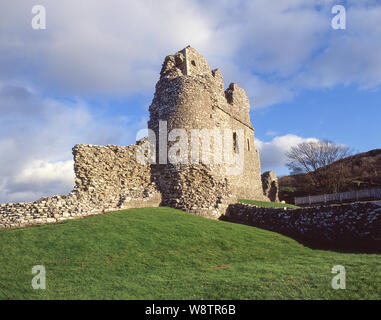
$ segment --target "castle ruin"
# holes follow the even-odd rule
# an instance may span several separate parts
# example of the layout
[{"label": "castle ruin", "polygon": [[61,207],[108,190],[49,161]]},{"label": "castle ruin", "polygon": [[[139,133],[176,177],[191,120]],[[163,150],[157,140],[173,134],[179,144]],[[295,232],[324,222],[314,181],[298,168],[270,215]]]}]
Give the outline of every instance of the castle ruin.
[{"label": "castle ruin", "polygon": [[[163,64],[153,101],[149,109],[150,113],[149,128],[155,132],[156,143],[160,148],[159,129],[160,121],[165,121],[167,134],[179,128],[186,130],[187,146],[192,145],[192,132],[210,130],[222,133],[228,128],[231,132],[231,137],[223,136],[224,144],[231,138],[232,144],[231,150],[235,157],[242,156],[242,163],[236,163],[229,165],[224,162],[205,165],[199,164],[184,164],[172,165],[168,163],[160,165],[153,165],[153,172],[160,190],[163,196],[163,204],[210,217],[219,217],[230,203],[236,202],[237,198],[270,201],[263,194],[260,165],[259,154],[254,144],[254,130],[249,117],[250,105],[249,100],[244,90],[237,85],[233,83],[225,90],[222,76],[218,69],[212,71],[205,58],[200,55],[194,48],[189,46],[175,54],[166,57]],[[216,144],[216,137],[212,137],[214,142],[207,146],[212,157],[217,153],[221,154],[223,146]],[[237,165],[241,166],[237,174],[227,171]],[[203,148],[203,144],[208,141],[199,141],[199,151]],[[156,155],[156,162],[160,162],[159,155]],[[242,134],[239,140],[238,129]],[[203,156],[197,154],[197,159]],[[188,159],[192,150],[189,150]]]},{"label": "castle ruin", "polygon": [[[156,206],[168,206],[211,218],[217,219],[226,212],[228,206],[237,202],[237,198],[270,201],[264,194],[262,185],[259,155],[254,143],[254,130],[250,121],[250,103],[245,91],[236,84],[231,84],[225,91],[221,72],[217,69],[212,71],[206,59],[190,46],[172,55],[167,56],[164,61],[152,103],[149,108],[150,116],[148,126],[155,139],[143,140],[132,146],[107,146],[77,145],[73,148],[75,179],[75,189],[68,195],[45,198],[32,202],[0,205],[0,227],[14,227],[42,223],[50,223],[105,212],[129,208]],[[169,156],[171,149],[181,137],[172,134],[179,129],[184,133],[186,145],[196,145],[199,149],[187,149],[185,154],[179,155],[189,160],[171,163]],[[138,149],[147,144],[156,144],[153,162],[141,163],[137,160]],[[226,150],[231,153],[234,161],[194,162],[188,159],[203,158],[202,150],[207,150],[211,159],[218,154],[224,155],[222,160],[226,160]],[[200,138],[206,133],[215,132],[210,137],[210,144]]]}]

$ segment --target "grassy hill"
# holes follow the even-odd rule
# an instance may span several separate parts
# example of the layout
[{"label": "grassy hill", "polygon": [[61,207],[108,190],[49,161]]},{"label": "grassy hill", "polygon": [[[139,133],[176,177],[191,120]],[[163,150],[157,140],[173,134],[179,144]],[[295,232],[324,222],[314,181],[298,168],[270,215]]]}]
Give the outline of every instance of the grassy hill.
[{"label": "grassy hill", "polygon": [[[381,255],[361,254],[349,254],[309,249],[293,240],[278,234],[248,226],[206,219],[169,208],[161,207],[128,210],[55,224],[8,230],[0,230],[0,299],[350,299],[381,299]],[[344,265],[347,272],[347,290],[332,290],[331,285],[332,275],[331,270],[334,265]],[[47,290],[33,290],[31,286],[32,275],[31,270],[34,265],[45,265]]]},{"label": "grassy hill", "polygon": [[[342,180],[339,192],[351,191],[376,187],[381,187],[381,149],[376,149],[364,153],[360,153],[335,162],[328,166],[319,169],[319,174],[325,175],[329,175],[340,172],[340,179]],[[324,194],[326,190],[322,190],[314,188],[308,175],[304,174],[286,176],[279,178],[280,192],[280,199],[293,204],[294,197],[300,197],[317,194]]]}]

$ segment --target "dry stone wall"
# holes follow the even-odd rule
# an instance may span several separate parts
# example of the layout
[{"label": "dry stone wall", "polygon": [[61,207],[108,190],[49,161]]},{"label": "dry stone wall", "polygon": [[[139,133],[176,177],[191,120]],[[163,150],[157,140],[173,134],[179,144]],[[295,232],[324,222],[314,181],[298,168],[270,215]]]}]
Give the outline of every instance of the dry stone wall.
[{"label": "dry stone wall", "polygon": [[36,224],[51,223],[121,209],[155,206],[159,206],[161,202],[161,195],[151,178],[150,166],[137,163],[135,153],[139,145],[127,146],[107,146],[77,145],[72,149],[75,161],[74,169],[76,177],[74,190],[68,195],[45,198],[32,202],[12,203],[0,205],[0,227],[17,227]]},{"label": "dry stone wall", "polygon": [[229,206],[226,215],[224,219],[241,223],[281,233],[299,240],[305,240],[322,244],[332,244],[336,246],[347,246],[352,248],[358,245],[368,248],[375,248],[381,250],[381,207],[371,203],[357,203],[338,206],[324,206],[311,208],[293,209],[282,209],[260,208],[252,205],[236,204]]}]

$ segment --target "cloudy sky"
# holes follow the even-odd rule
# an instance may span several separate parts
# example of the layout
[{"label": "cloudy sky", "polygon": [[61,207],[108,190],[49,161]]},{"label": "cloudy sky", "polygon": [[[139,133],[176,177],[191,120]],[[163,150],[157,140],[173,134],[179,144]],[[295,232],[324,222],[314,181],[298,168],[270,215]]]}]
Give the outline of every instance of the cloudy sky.
[{"label": "cloudy sky", "polygon": [[[221,68],[226,86],[235,81],[248,92],[252,106],[251,116],[256,132],[256,142],[261,154],[263,170],[273,169],[279,174],[286,174],[284,153],[292,146],[306,139],[330,139],[349,146],[359,152],[380,148],[381,92],[381,2],[376,0],[355,1],[303,0],[192,1],[170,0],[161,1],[123,0],[48,0],[1,0],[0,5],[0,202],[29,201],[44,196],[69,192],[74,185],[71,149],[77,143],[128,145],[134,143],[136,132],[146,126],[148,111],[163,58],[190,44],[206,57],[213,68]],[[331,27],[332,7],[337,4],[344,5],[347,13],[345,30],[335,30]],[[35,4],[46,6],[46,30],[34,30],[31,25],[33,15],[31,11]]]}]

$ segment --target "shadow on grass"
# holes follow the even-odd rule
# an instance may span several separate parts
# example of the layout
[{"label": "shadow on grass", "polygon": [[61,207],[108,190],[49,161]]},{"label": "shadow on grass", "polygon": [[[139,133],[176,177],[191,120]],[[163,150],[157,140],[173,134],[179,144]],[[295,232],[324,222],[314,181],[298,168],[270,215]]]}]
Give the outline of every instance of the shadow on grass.
[{"label": "shadow on grass", "polygon": [[359,239],[353,239],[353,241],[342,241],[314,240],[298,236],[285,232],[276,231],[268,228],[264,228],[256,225],[247,223],[224,216],[221,216],[220,220],[223,221],[240,224],[246,225],[262,229],[284,235],[295,240],[301,244],[311,249],[318,250],[322,250],[333,251],[343,253],[351,253],[374,254],[381,254],[381,241],[367,241]]}]

